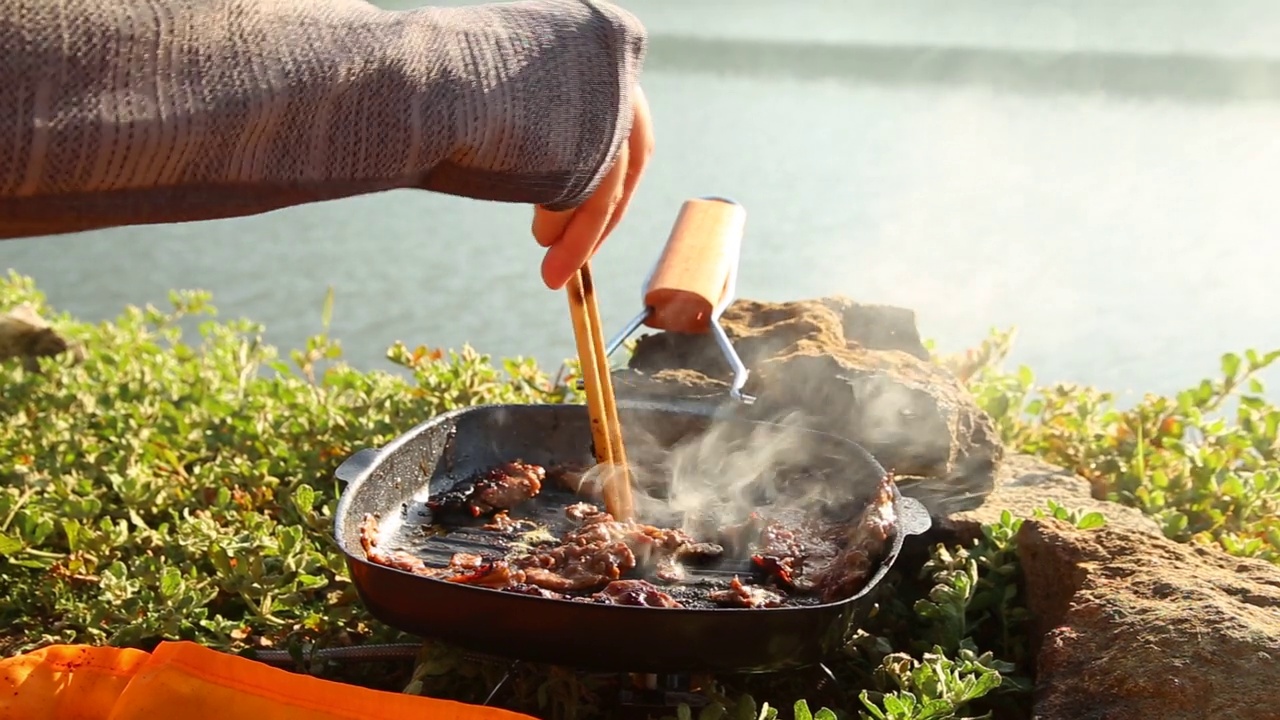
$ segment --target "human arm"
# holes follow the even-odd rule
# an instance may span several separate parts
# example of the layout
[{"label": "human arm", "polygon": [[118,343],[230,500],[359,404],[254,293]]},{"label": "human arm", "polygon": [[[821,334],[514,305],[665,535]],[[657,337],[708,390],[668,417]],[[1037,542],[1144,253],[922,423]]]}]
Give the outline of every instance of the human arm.
[{"label": "human arm", "polygon": [[613,5],[589,0],[539,0],[468,7],[387,11],[353,0],[0,0],[0,46],[8,49],[0,71],[0,239],[71,232],[105,227],[234,217],[395,188],[418,188],[480,199],[535,204],[557,212],[579,207],[598,188],[631,132],[632,94],[645,55],[645,30],[634,17]]}]

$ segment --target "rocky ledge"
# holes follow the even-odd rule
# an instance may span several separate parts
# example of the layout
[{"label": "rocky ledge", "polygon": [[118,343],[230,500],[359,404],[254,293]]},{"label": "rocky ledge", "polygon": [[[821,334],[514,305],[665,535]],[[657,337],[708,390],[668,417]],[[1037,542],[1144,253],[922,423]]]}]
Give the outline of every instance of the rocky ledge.
[{"label": "rocky ledge", "polygon": [[[745,390],[758,399],[744,414],[759,420],[783,420],[855,440],[898,476],[900,484],[937,513],[977,507],[992,488],[1004,453],[990,419],[976,404],[956,377],[932,361],[921,341],[912,311],[889,306],[860,304],[843,297],[780,303],[739,300],[727,309],[721,323],[751,375]],[[713,336],[658,333],[640,337],[627,369],[614,375],[618,397],[660,397],[715,402],[725,398],[733,374]]]},{"label": "rocky ledge", "polygon": [[1024,521],[1017,540],[1038,647],[1035,709],[1037,720],[1078,720],[1120,718],[1275,720],[1280,714],[1280,570],[1268,562],[1233,557],[1216,548],[1188,546],[1122,526],[1080,531],[1056,519]]},{"label": "rocky ledge", "polygon": [[[1238,718],[1244,720],[1280,718],[1280,568],[1264,562],[1233,558],[1217,548],[1184,546],[1165,539],[1155,522],[1136,510],[1093,498],[1086,479],[1028,456],[1006,453],[992,423],[956,377],[929,359],[909,310],[857,303],[838,297],[784,303],[734,302],[722,323],[752,375],[746,390],[759,398],[746,414],[757,419],[794,421],[857,441],[900,476],[902,491],[925,502],[935,519],[926,541],[967,544],[1006,509],[1025,520],[1017,538],[1037,654],[1035,720]],[[731,373],[712,337],[657,333],[641,338],[628,368],[615,375],[618,396],[717,402],[725,396]],[[1059,521],[1032,518],[1050,499],[1073,509],[1103,512],[1108,524],[1100,529],[1080,530]]]}]

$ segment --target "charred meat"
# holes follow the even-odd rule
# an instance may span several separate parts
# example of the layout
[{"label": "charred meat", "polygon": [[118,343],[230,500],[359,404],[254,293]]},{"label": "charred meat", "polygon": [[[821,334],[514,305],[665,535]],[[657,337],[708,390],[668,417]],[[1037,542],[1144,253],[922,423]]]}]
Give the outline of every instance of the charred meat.
[{"label": "charred meat", "polygon": [[[448,581],[458,583],[499,589],[523,582],[525,578],[522,570],[512,568],[505,560],[484,560],[471,567],[461,567],[455,566],[452,560],[447,570],[456,570],[444,578]],[[454,555],[455,560],[462,554]]]},{"label": "charred meat", "polygon": [[[368,561],[448,582],[546,598],[601,604],[677,608],[687,604],[739,608],[785,607],[790,599],[805,595],[831,603],[857,594],[881,562],[896,522],[892,473],[881,479],[869,503],[853,518],[818,517],[785,507],[753,513],[738,525],[715,527],[713,511],[705,519],[672,517],[692,531],[616,519],[594,498],[592,488],[569,468],[549,469],[515,460],[482,473],[432,502],[432,510],[458,512],[465,517],[486,516],[482,529],[508,537],[491,545],[469,541],[461,547],[481,547],[480,552],[455,552],[445,567],[431,567],[410,553],[379,547],[377,520],[370,515],[360,524],[360,540]],[[512,519],[509,510],[542,492],[545,481],[571,488],[583,501],[563,507],[564,520],[545,525],[533,522],[533,532],[521,536],[512,531],[531,521]],[[737,573],[729,583],[697,571],[696,565],[723,560],[715,567]],[[684,584],[691,575],[710,578],[714,588],[691,593],[693,585],[674,590],[670,586]]]},{"label": "charred meat", "polygon": [[814,587],[820,594],[824,602],[831,602],[852,596],[862,588],[877,565],[896,522],[892,491],[893,477],[890,472],[880,483],[874,496],[861,513],[857,521],[847,532],[844,544],[835,558],[813,577]]},{"label": "charred meat", "polygon": [[544,588],[526,583],[514,583],[501,588],[502,591],[551,599],[565,599],[564,595],[547,590]]},{"label": "charred meat", "polygon": [[560,544],[540,548],[513,562],[525,571],[526,582],[559,592],[591,590],[602,587],[637,568],[653,568],[658,578],[668,582],[678,582],[684,575],[678,563],[718,557],[724,550],[718,545],[697,542],[679,529],[664,529],[633,522],[620,522],[595,506],[580,503],[565,509],[569,519],[579,520],[581,524],[565,535]]},{"label": "charred meat", "polygon": [[360,541],[367,558],[370,562],[417,574],[429,574],[430,570],[422,560],[411,554],[400,551],[390,551],[379,548],[377,540],[378,528],[378,518],[367,514],[359,525]]},{"label": "charred meat", "polygon": [[535,524],[525,520],[511,518],[506,509],[498,512],[491,517],[489,522],[483,525],[481,529],[504,533],[513,533],[522,529],[534,527]]},{"label": "charred meat", "polygon": [[498,465],[460,483],[449,491],[427,502],[427,507],[438,513],[464,513],[474,517],[480,517],[498,511],[510,510],[538,494],[546,477],[546,470],[540,466],[516,460]]},{"label": "charred meat", "polygon": [[784,602],[783,596],[778,593],[764,587],[744,585],[736,575],[727,590],[717,590],[709,593],[708,600],[724,607],[761,608],[781,607]]},{"label": "charred meat", "polygon": [[651,607],[677,608],[682,606],[674,599],[647,581],[634,579],[617,580],[610,583],[602,590],[583,600],[601,604],[624,605]]},{"label": "charred meat", "polygon": [[756,570],[786,589],[804,591],[810,588],[808,581],[802,577],[805,562],[809,554],[809,544],[818,544],[812,540],[807,543],[801,531],[785,527],[777,522],[771,521],[764,524],[759,537],[758,549],[750,558]]}]

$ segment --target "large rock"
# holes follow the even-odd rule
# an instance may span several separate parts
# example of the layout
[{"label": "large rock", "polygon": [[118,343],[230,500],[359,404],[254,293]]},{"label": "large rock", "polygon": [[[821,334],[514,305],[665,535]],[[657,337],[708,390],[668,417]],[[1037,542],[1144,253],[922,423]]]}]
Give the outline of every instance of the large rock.
[{"label": "large rock", "polygon": [[22,304],[0,315],[0,362],[18,358],[29,372],[39,372],[38,358],[57,356],[69,352],[76,362],[84,359],[83,349],[64,338],[40,316],[31,304]]},{"label": "large rock", "polygon": [[981,526],[998,522],[1005,509],[1017,517],[1030,518],[1037,509],[1045,509],[1049,501],[1087,513],[1097,511],[1106,516],[1109,526],[1126,528],[1150,535],[1163,536],[1159,526],[1151,517],[1136,509],[1112,502],[1094,499],[1089,481],[1085,478],[1032,456],[1013,454],[1004,457],[993,489],[976,508],[936,518],[928,535],[929,541],[965,545],[982,536]]},{"label": "large rock", "polygon": [[1018,538],[1021,560],[1038,651],[1035,714],[1037,720],[1145,719],[1178,720],[1229,718],[1236,720],[1275,720],[1280,714],[1280,568],[1261,561],[1235,558],[1215,548],[1185,546],[1132,529],[1109,527],[1083,532],[1057,520],[1024,522]]},{"label": "large rock", "polygon": [[[816,300],[776,303],[739,300],[729,307],[721,322],[751,374],[746,390],[758,399],[746,414],[757,419],[784,420],[858,441],[901,480],[905,491],[922,499],[936,515],[978,505],[993,486],[1003,451],[990,418],[978,408],[962,384],[949,371],[931,362],[920,340],[912,311],[891,307],[859,304],[841,296]],[[641,337],[627,370],[616,375],[615,388],[620,397],[643,395],[712,400],[723,397],[732,373],[712,335],[683,335],[663,332]]]}]

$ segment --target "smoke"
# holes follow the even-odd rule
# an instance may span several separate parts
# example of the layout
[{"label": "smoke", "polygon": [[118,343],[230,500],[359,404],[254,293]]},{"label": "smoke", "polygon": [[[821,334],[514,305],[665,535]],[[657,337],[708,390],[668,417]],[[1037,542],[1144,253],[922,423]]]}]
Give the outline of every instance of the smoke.
[{"label": "smoke", "polygon": [[881,476],[880,469],[855,446],[835,436],[806,428],[802,411],[795,410],[774,414],[769,421],[726,418],[702,420],[691,414],[664,412],[630,419],[627,450],[635,479],[634,501],[638,518],[663,526],[678,527],[695,536],[704,536],[719,528],[741,523],[757,510],[768,517],[804,522],[827,518],[850,519]]}]

